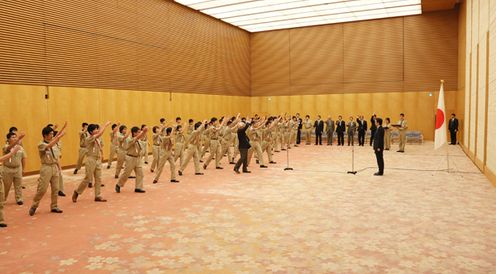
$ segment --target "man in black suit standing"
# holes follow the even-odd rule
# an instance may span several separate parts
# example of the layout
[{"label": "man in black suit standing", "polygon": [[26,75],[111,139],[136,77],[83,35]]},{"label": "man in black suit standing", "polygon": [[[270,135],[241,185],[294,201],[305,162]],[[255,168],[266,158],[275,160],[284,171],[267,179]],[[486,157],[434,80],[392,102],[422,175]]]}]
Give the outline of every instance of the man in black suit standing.
[{"label": "man in black suit standing", "polygon": [[377,173],[374,173],[375,176],[382,176],[384,171],[384,161],[383,157],[384,145],[384,129],[382,126],[382,122],[383,122],[381,118],[376,118],[376,121],[378,125],[377,129],[376,129],[374,138],[373,147],[376,157],[379,170]]},{"label": "man in black suit standing", "polygon": [[358,131],[358,136],[359,146],[364,146],[365,139],[365,135],[367,130],[367,121],[365,120],[363,115],[361,115],[358,119],[357,117]]},{"label": "man in black suit standing", "polygon": [[322,145],[322,136],[324,128],[324,123],[322,119],[321,121],[321,117],[319,114],[318,117],[314,124],[315,131],[316,137],[316,141],[315,145]]},{"label": "man in black suit standing", "polygon": [[344,146],[344,135],[346,128],[346,123],[342,120],[342,116],[338,116],[338,121],[336,121],[336,131],[338,138],[338,145]]},{"label": "man in black suit standing", "polygon": [[456,145],[457,143],[457,136],[458,128],[459,124],[455,114],[453,113],[452,112],[451,118],[449,122],[449,127],[450,135],[451,145]]},{"label": "man in black suit standing", "polygon": [[297,135],[296,144],[300,144],[301,142],[301,130],[303,125],[302,120],[299,113],[296,113],[297,122],[298,124]]},{"label": "man in black suit standing", "polygon": [[373,114],[370,121],[371,121],[370,129],[371,131],[370,142],[370,146],[374,145],[373,144],[373,141],[375,137],[375,133],[377,129],[376,120],[377,119],[376,114]]},{"label": "man in black suit standing", "polygon": [[238,124],[238,128],[237,135],[239,143],[239,146],[240,158],[237,162],[234,167],[234,171],[238,174],[240,173],[239,169],[242,164],[242,172],[245,173],[252,173],[247,169],[248,163],[248,150],[249,150],[251,146],[249,142],[250,141],[246,134],[247,129],[249,128],[251,124],[251,120],[247,120],[249,121],[243,122],[243,121]]}]

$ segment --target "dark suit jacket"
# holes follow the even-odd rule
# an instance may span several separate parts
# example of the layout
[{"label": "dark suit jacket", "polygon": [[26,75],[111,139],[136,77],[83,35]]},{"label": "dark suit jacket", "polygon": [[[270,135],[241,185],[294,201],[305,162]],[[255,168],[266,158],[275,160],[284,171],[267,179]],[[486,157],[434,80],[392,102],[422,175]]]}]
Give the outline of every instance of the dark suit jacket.
[{"label": "dark suit jacket", "polygon": [[458,119],[456,118],[454,119],[450,119],[449,122],[449,130],[451,131],[458,130]]},{"label": "dark suit jacket", "polygon": [[373,144],[374,151],[377,151],[379,148],[382,152],[384,149],[384,128],[381,126],[379,126],[376,131],[375,134]]},{"label": "dark suit jacket", "polygon": [[298,118],[298,130],[301,130],[303,125],[302,124],[302,119],[300,118]]},{"label": "dark suit jacket", "polygon": [[337,126],[336,128],[336,132],[340,133],[344,133],[346,130],[346,124],[344,120],[340,121],[342,122],[336,121]]},{"label": "dark suit jacket", "polygon": [[251,123],[246,123],[245,127],[238,129],[237,133],[239,142],[239,149],[248,149],[252,146],[249,143],[250,140],[246,134],[246,130],[249,128],[250,124]]},{"label": "dark suit jacket", "polygon": [[359,132],[366,131],[367,129],[367,121],[365,120],[363,120],[363,122],[359,119],[357,119],[358,129]]},{"label": "dark suit jacket", "polygon": [[322,133],[324,129],[324,124],[323,120],[318,121],[316,120],[314,124],[316,134],[317,133]]},{"label": "dark suit jacket", "polygon": [[375,130],[377,129],[377,125],[376,125],[374,117],[372,116],[370,121],[371,121],[370,131],[371,130]]}]

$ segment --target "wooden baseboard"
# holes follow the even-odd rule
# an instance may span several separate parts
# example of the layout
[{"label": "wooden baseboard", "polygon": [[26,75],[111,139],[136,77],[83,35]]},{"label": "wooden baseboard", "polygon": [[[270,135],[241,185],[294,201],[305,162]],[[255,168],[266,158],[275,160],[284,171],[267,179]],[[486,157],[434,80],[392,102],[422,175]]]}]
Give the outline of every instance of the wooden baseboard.
[{"label": "wooden baseboard", "polygon": [[473,161],[477,167],[481,172],[484,172],[485,168],[483,161],[478,159],[479,158],[474,158],[474,161]]},{"label": "wooden baseboard", "polygon": [[484,173],[489,180],[493,185],[494,186],[496,187],[496,172],[492,171],[486,166],[486,169],[485,167]]}]

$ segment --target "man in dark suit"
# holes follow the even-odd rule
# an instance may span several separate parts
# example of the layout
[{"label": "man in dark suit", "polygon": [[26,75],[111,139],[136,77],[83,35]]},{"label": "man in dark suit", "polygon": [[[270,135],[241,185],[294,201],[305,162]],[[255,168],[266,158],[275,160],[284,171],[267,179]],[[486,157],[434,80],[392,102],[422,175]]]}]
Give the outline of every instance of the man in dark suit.
[{"label": "man in dark suit", "polygon": [[342,120],[342,116],[338,116],[338,121],[336,121],[336,131],[338,138],[338,145],[344,146],[344,134],[346,129],[346,125],[345,121]]},{"label": "man in dark suit", "polygon": [[296,144],[300,144],[301,142],[301,130],[303,125],[302,120],[299,113],[296,113],[297,122],[298,124],[297,135]]},{"label": "man in dark suit", "polygon": [[250,119],[249,121],[245,122],[241,122],[238,124],[238,128],[237,135],[239,143],[240,158],[237,162],[234,167],[234,171],[238,174],[240,174],[239,169],[242,164],[242,169],[243,173],[252,173],[247,169],[248,163],[248,150],[249,150],[251,146],[249,142],[251,142],[250,141],[246,134],[246,130],[250,127],[251,123]]},{"label": "man in dark suit", "polygon": [[371,121],[370,129],[371,131],[370,142],[370,146],[374,145],[373,144],[373,141],[375,137],[375,133],[377,129],[376,120],[377,119],[376,114],[373,114],[370,121]]},{"label": "man in dark suit", "polygon": [[375,132],[373,147],[376,157],[379,170],[377,173],[374,173],[375,176],[382,176],[384,171],[384,161],[383,157],[384,145],[384,129],[382,126],[382,122],[383,122],[381,118],[376,118],[376,121],[378,126]]},{"label": "man in dark suit", "polygon": [[321,117],[319,114],[318,117],[314,124],[315,131],[316,137],[316,141],[315,145],[322,145],[322,135],[324,128],[324,123],[322,119],[321,121]]},{"label": "man in dark suit", "polygon": [[367,121],[365,120],[363,115],[361,115],[358,119],[357,117],[358,132],[358,136],[359,146],[364,146],[365,139],[365,135],[367,130]]},{"label": "man in dark suit", "polygon": [[457,136],[458,128],[459,124],[455,114],[453,113],[452,112],[451,118],[449,122],[449,127],[450,135],[451,145],[456,145],[457,143]]}]

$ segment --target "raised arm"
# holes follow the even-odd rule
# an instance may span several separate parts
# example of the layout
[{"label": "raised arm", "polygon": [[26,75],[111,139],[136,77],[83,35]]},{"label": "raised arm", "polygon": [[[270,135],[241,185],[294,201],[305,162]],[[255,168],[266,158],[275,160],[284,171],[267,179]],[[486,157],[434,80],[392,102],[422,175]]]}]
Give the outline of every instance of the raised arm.
[{"label": "raised arm", "polygon": [[95,139],[101,137],[103,134],[105,130],[111,123],[110,121],[107,121],[102,128],[99,128],[101,129],[97,132],[98,133],[94,135]]},{"label": "raised arm", "polygon": [[10,152],[0,157],[0,163],[4,161],[9,159],[20,150],[20,146],[16,145],[10,150]]}]

